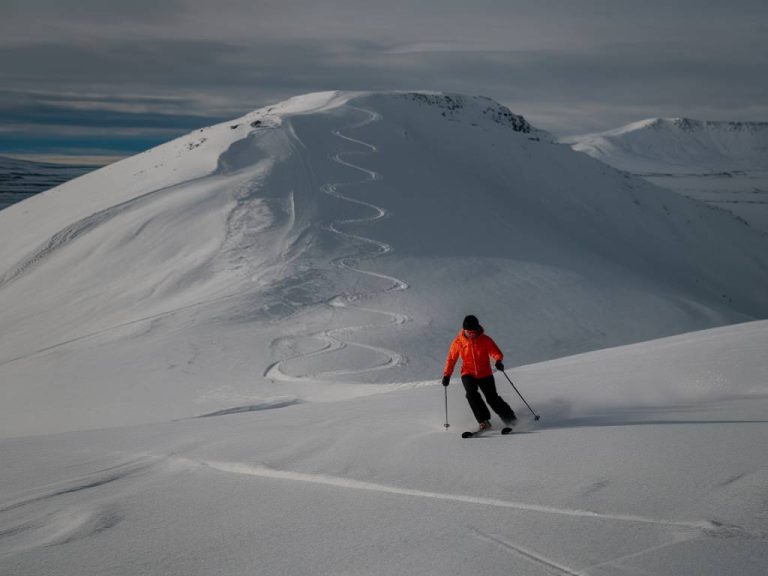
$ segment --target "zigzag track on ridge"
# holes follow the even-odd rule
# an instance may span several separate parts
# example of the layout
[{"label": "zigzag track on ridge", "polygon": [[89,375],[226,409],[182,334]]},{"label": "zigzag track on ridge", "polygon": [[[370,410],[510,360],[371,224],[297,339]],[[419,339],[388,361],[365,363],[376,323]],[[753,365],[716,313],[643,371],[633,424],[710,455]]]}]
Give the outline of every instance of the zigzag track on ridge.
[{"label": "zigzag track on ridge", "polygon": [[[264,377],[282,381],[317,381],[324,378],[372,372],[387,369],[404,364],[405,356],[384,348],[342,340],[339,335],[379,328],[386,324],[379,323],[330,329],[298,336],[321,341],[321,346],[313,351],[292,356],[273,363],[265,370]],[[345,255],[332,261],[333,265],[344,270],[390,282],[390,286],[383,290],[362,294],[338,294],[325,304],[335,310],[352,306],[356,310],[379,314],[389,318],[392,324],[399,325],[410,321],[408,316],[377,309],[362,307],[355,303],[363,298],[380,293],[403,291],[409,287],[406,281],[387,275],[358,268],[360,260],[370,260],[392,252],[391,244],[344,231],[340,227],[351,224],[370,223],[389,216],[389,212],[384,208],[369,202],[344,195],[339,191],[340,187],[365,184],[383,179],[379,173],[343,159],[341,155],[353,153],[338,153],[330,157],[333,162],[365,174],[367,179],[360,181],[325,183],[320,190],[333,197],[373,210],[374,215],[340,220],[331,223],[326,230],[355,242],[373,246],[373,251],[360,254]],[[292,360],[312,358],[347,348],[353,347],[371,351],[385,356],[386,362],[365,368],[321,371],[301,376],[289,375],[281,369],[281,365]],[[345,130],[357,129],[380,120],[382,116],[374,111],[353,107],[349,108],[364,113],[369,117],[360,122],[347,126]],[[330,131],[336,137],[368,149],[368,153],[374,153],[378,150],[375,145],[346,135],[340,129]]]}]

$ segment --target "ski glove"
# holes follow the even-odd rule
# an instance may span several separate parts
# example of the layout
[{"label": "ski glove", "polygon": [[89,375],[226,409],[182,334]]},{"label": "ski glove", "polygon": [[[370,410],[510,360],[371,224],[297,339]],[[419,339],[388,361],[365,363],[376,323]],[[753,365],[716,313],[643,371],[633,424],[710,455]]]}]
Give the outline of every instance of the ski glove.
[{"label": "ski glove", "polygon": [[504,370],[504,366],[502,362],[501,361],[497,361],[495,364],[495,368],[500,371],[502,371]]},{"label": "ski glove", "polygon": [[450,382],[450,376],[443,376],[442,383],[443,386],[448,386]]}]

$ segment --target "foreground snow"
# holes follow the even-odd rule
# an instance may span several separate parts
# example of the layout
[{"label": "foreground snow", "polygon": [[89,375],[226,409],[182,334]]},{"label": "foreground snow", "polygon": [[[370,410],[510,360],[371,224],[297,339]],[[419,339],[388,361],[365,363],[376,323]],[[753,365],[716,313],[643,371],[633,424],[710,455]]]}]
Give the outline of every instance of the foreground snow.
[{"label": "foreground snow", "polygon": [[[471,416],[456,382],[449,389],[450,431],[443,430],[443,389],[440,385],[412,386],[384,394],[321,404],[241,407],[243,412],[145,426],[0,441],[0,572],[11,574],[359,574],[555,574],[762,575],[768,562],[768,524],[766,520],[768,369],[761,355],[768,344],[768,322],[758,322],[577,356],[508,371],[543,419],[536,425],[527,417],[514,435],[462,440],[458,432],[471,425]],[[498,387],[523,417],[526,410],[500,377]]]}]

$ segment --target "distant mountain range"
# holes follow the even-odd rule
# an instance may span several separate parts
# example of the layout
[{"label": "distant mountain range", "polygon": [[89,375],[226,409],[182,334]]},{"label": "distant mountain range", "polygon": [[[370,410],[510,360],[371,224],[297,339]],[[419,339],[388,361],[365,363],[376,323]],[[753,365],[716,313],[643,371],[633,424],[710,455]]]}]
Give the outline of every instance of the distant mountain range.
[{"label": "distant mountain range", "polygon": [[0,156],[0,210],[36,194],[61,184],[97,168],[97,166],[80,166],[46,163],[35,162]]},{"label": "distant mountain range", "polygon": [[566,138],[561,141],[571,145],[574,150],[584,152],[612,166],[636,174],[650,175],[669,174],[711,174],[736,171],[768,171],[768,122],[724,122],[695,120],[684,118],[655,118],[634,123],[606,132]]}]

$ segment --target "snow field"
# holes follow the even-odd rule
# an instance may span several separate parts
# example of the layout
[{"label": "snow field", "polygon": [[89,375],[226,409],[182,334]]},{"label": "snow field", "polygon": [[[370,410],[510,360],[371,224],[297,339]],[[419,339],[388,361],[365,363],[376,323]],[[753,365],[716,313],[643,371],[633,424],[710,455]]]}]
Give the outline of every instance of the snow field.
[{"label": "snow field", "polygon": [[[716,574],[728,569],[743,574],[760,574],[766,563],[766,526],[760,512],[765,482],[766,393],[758,385],[766,370],[760,357],[748,353],[768,340],[768,322],[675,337],[665,349],[675,358],[675,370],[662,360],[639,373],[632,369],[637,357],[656,357],[653,342],[570,358],[570,395],[582,402],[569,416],[557,414],[557,400],[565,381],[557,361],[509,371],[542,418],[535,426],[509,387],[498,381],[500,391],[524,419],[519,432],[463,441],[458,432],[471,425],[471,415],[456,382],[449,387],[450,431],[443,430],[442,387],[437,385],[324,404],[304,403],[272,409],[146,426],[7,440],[0,444],[0,456],[12,472],[3,474],[1,564],[19,573],[135,573],[142,566],[162,566],[168,574],[202,574],[218,569],[237,574],[365,572],[396,574],[406,566],[424,574],[461,573],[479,565],[490,574],[616,574],[640,570],[658,574]],[[732,391],[702,402],[686,394],[685,377],[706,356],[720,365],[708,384]],[[667,404],[662,411],[627,398],[624,404],[605,409],[604,391],[642,385],[647,379]]]}]

